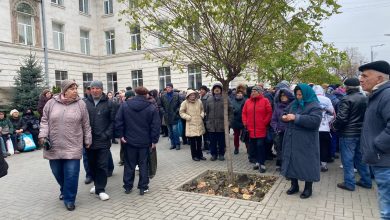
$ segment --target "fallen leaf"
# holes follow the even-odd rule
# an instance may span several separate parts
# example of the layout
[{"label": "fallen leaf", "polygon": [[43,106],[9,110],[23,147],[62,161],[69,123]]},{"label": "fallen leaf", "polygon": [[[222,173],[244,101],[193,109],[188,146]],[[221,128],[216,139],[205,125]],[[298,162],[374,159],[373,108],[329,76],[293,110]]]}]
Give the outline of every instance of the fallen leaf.
[{"label": "fallen leaf", "polygon": [[203,188],[207,186],[206,182],[199,182],[197,186],[197,188]]},{"label": "fallen leaf", "polygon": [[248,200],[251,198],[251,195],[247,194],[243,194],[243,199]]},{"label": "fallen leaf", "polygon": [[239,188],[238,187],[234,187],[233,189],[232,187],[232,191],[236,193],[240,192],[239,191]]}]

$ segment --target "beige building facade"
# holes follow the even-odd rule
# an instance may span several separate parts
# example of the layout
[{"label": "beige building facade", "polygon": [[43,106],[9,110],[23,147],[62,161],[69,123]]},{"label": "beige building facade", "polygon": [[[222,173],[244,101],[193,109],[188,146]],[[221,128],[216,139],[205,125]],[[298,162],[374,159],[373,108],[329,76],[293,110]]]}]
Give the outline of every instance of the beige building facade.
[{"label": "beige building facade", "polygon": [[[212,86],[213,82],[200,69],[190,65],[186,70],[180,71],[172,66],[166,65],[162,66],[160,62],[152,61],[145,58],[146,51],[143,45],[148,45],[158,50],[163,50],[159,44],[159,40],[149,36],[144,36],[141,28],[130,28],[126,26],[124,21],[119,21],[118,13],[121,7],[126,7],[115,0],[44,0],[46,30],[48,54],[48,80],[50,88],[61,83],[65,79],[73,79],[79,84],[80,95],[92,79],[103,81],[105,91],[117,91],[128,86],[136,87],[141,84],[149,89],[159,89],[164,88],[166,83],[171,82],[175,88],[182,90],[189,88],[198,88],[202,85]],[[31,52],[35,54],[44,67],[44,60],[42,14],[41,0],[0,0],[0,106],[10,102],[14,80],[23,58]],[[246,83],[244,79],[237,79],[231,84],[234,86],[241,82]]]}]

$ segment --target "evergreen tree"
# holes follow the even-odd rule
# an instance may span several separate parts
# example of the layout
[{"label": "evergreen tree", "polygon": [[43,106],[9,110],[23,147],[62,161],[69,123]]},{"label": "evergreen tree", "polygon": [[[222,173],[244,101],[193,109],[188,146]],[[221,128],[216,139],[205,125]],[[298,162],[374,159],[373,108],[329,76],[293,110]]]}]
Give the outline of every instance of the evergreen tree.
[{"label": "evergreen tree", "polygon": [[31,108],[36,110],[40,94],[43,89],[44,81],[42,74],[42,67],[38,59],[31,52],[23,61],[19,70],[17,71],[18,75],[13,79],[15,79],[14,106],[18,111],[23,111],[27,108]]}]

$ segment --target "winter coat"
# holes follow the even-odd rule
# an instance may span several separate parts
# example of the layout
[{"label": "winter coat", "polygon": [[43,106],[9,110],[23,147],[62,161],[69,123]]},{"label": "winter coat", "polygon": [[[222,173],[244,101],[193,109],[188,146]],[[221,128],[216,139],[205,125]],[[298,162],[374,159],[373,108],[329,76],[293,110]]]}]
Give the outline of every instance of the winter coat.
[{"label": "winter coat", "polygon": [[233,116],[231,122],[231,127],[234,129],[243,129],[244,127],[242,120],[242,109],[246,101],[245,97],[239,100],[239,99],[234,98],[231,103],[232,105],[233,112]]},{"label": "winter coat", "polygon": [[[286,109],[293,100],[294,102],[295,97],[294,96],[290,90],[285,88],[281,88],[281,89],[277,91],[275,97],[274,102],[274,106],[271,120],[270,124],[274,132],[277,133],[284,132],[286,128],[287,124],[281,120],[282,116]],[[288,98],[288,102],[284,103],[280,102],[280,97],[283,92]]]},{"label": "winter coat", "polygon": [[8,168],[8,164],[7,163],[3,157],[4,156],[0,155],[0,178],[6,175],[7,175]]},{"label": "winter coat", "polygon": [[188,90],[186,98],[187,98],[184,102],[182,102],[179,113],[180,113],[181,118],[183,118],[186,122],[186,126],[185,135],[188,137],[196,137],[201,136],[205,133],[204,122],[203,124],[204,113],[203,106],[202,102],[198,99],[195,100],[195,102],[190,102],[187,97],[191,94],[196,92],[192,90]]},{"label": "winter coat", "polygon": [[359,92],[359,89],[349,89],[346,96],[342,98],[342,99],[339,103],[335,121],[333,123],[333,128],[337,131],[339,135],[343,137],[354,136],[360,136],[363,124],[365,112],[367,107],[368,98]]},{"label": "winter coat", "polygon": [[0,120],[1,134],[5,135],[6,134],[13,134],[14,130],[13,124],[11,122],[8,118],[2,118],[4,119]]},{"label": "winter coat", "polygon": [[37,110],[40,115],[41,118],[43,115],[43,109],[46,104],[51,98],[49,100],[45,95],[41,95],[39,98],[38,104],[37,106]]},{"label": "winter coat", "polygon": [[[206,127],[208,132],[224,132],[224,111],[223,100],[222,96],[221,99],[217,100],[214,96],[210,96],[207,100],[206,104],[206,108],[205,112],[206,116]],[[228,101],[228,122],[230,118],[231,120],[232,114],[232,109],[229,99]]]},{"label": "winter coat", "polygon": [[39,131],[39,125],[40,123],[38,118],[33,114],[23,114],[23,118],[22,119],[26,125],[26,131],[32,133],[38,133]]},{"label": "winter coat", "polygon": [[172,99],[170,99],[168,98],[168,94],[164,94],[161,98],[161,103],[160,101],[161,107],[160,105],[160,110],[164,118],[166,124],[168,125],[172,125],[177,124],[179,119],[180,119],[179,112],[181,102],[180,99],[179,94],[175,92],[173,92],[173,96]]},{"label": "winter coat", "polygon": [[[305,102],[304,108],[300,105],[298,100],[294,100],[285,113],[290,113],[295,114],[295,120],[289,122],[285,131],[283,140],[282,157],[282,165],[281,174],[286,177],[291,178],[295,178],[303,181],[316,182],[320,180],[320,163],[319,128],[322,117],[322,111],[318,101]],[[302,90],[309,90],[310,86],[305,85]],[[307,92],[302,91],[304,99]],[[315,97],[315,93],[311,90],[312,95]]]},{"label": "winter coat", "polygon": [[27,126],[24,121],[21,117],[15,118],[14,118],[11,116],[9,120],[10,120],[13,125],[14,131],[15,132],[17,130],[23,129],[24,132],[27,128]]},{"label": "winter coat", "polygon": [[369,95],[369,99],[367,108],[365,113],[361,137],[361,149],[363,156],[363,161],[370,165],[384,167],[390,167],[390,110],[390,80],[376,89],[373,93]]},{"label": "winter coat", "polygon": [[322,120],[319,129],[320,132],[330,132],[330,124],[331,122],[334,118],[335,112],[332,103],[330,99],[326,97],[324,91],[322,87],[318,85],[315,85],[313,88],[314,92],[315,92],[320,103],[319,103],[322,110]]},{"label": "winter coat", "polygon": [[59,95],[57,95],[48,101],[43,110],[43,115],[41,119],[39,138],[49,138],[52,148],[48,151],[44,150],[44,158],[49,160],[60,159],[82,159],[82,154],[83,144],[90,145],[92,142],[91,130],[88,113],[85,102],[78,98],[71,103],[65,104]]},{"label": "winter coat", "polygon": [[122,139],[123,136],[127,143],[133,147],[138,148],[146,148],[150,147],[152,143],[157,143],[159,139],[160,133],[160,119],[159,114],[154,104],[149,101],[143,96],[136,95],[135,97],[123,103],[120,107],[117,113],[115,123],[115,128]]},{"label": "winter coat", "polygon": [[92,137],[92,145],[89,147],[92,149],[111,148],[111,140],[114,134],[114,125],[116,110],[115,112],[115,107],[112,101],[108,99],[104,93],[96,106],[94,102],[93,97],[90,95],[84,100],[89,114],[89,118],[91,127]]},{"label": "winter coat", "polygon": [[247,129],[249,133],[249,138],[265,138],[267,135],[267,126],[270,122],[272,115],[272,108],[269,100],[261,95],[256,97],[252,97],[246,101],[242,111],[242,120],[244,125]]}]

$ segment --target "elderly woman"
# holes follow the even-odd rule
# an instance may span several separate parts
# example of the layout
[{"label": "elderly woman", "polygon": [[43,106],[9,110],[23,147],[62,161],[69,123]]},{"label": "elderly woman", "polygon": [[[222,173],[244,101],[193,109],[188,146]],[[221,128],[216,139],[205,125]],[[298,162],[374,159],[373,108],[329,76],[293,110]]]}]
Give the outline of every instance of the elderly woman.
[{"label": "elderly woman", "polygon": [[317,97],[312,88],[306,84],[298,84],[294,90],[295,99],[282,117],[282,120],[288,123],[284,136],[282,149],[283,153],[281,174],[286,177],[291,179],[291,187],[287,192],[288,196],[299,192],[298,180],[305,181],[305,187],[303,192],[299,197],[303,199],[310,197],[312,194],[312,183],[320,181],[320,159],[319,128],[322,118],[322,111]]},{"label": "elderly woman", "polygon": [[47,102],[51,99],[53,95],[49,89],[44,89],[39,98],[37,109],[39,114],[40,114],[40,118],[42,117],[43,113],[43,109]]},{"label": "elderly woman", "polygon": [[186,122],[185,133],[188,138],[191,148],[191,156],[194,161],[207,160],[203,155],[202,150],[202,136],[205,132],[204,123],[203,124],[204,112],[203,105],[199,98],[199,94],[191,89],[187,91],[186,100],[182,102],[179,112],[181,118],[183,118]]},{"label": "elderly woman", "polygon": [[49,160],[50,165],[52,172],[60,186],[60,194],[59,199],[64,201],[67,210],[72,211],[75,209],[75,202],[78,186],[80,166],[80,160],[82,156],[83,142],[88,149],[92,141],[91,130],[88,112],[85,103],[79,98],[77,90],[77,85],[74,81],[66,80],[61,83],[61,93],[57,95],[52,99],[48,101],[44,108],[40,126],[39,140],[40,146],[44,145],[44,158]]}]

